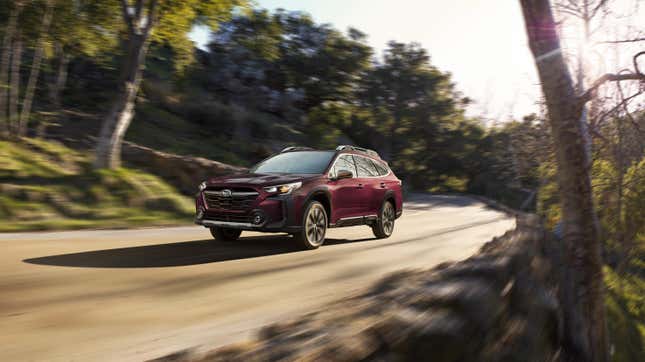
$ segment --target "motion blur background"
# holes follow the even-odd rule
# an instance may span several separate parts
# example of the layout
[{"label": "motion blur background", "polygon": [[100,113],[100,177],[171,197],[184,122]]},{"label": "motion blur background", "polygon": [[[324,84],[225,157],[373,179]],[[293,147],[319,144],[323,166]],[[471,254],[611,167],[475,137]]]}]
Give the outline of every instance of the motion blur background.
[{"label": "motion blur background", "polygon": [[[519,2],[454,1],[450,3],[419,1],[262,1],[255,3],[238,0],[184,1],[52,0],[4,0],[0,2],[0,232],[190,224],[194,210],[191,197],[202,178],[247,167],[291,144],[333,149],[337,144],[355,144],[377,150],[403,181],[407,191],[478,194],[544,217],[547,227],[556,229],[561,219],[554,152],[546,111],[523,29]],[[645,117],[642,82],[620,85],[612,83],[601,89],[588,107],[585,115],[591,141],[593,197],[601,227],[610,329],[624,337],[620,348],[642,352],[645,339]],[[555,1],[554,8],[567,62],[580,90],[606,72],[631,67],[632,55],[644,48],[645,3],[636,0],[582,1]],[[593,11],[582,14],[583,4]]]}]

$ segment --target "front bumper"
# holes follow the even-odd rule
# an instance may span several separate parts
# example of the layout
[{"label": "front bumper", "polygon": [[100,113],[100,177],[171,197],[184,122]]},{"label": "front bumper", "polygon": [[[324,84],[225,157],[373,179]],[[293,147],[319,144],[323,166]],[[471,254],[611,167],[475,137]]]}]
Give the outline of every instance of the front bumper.
[{"label": "front bumper", "polygon": [[[260,200],[251,210],[247,210],[244,214],[250,217],[248,222],[244,222],[235,220],[228,220],[230,215],[239,215],[239,213],[231,213],[226,210],[214,210],[207,207],[200,192],[197,198],[197,211],[194,223],[208,228],[215,227],[229,228],[243,230],[266,232],[287,232],[291,233],[299,231],[301,226],[295,222],[294,195],[280,195],[270,196]],[[255,216],[260,216],[259,221]]]}]

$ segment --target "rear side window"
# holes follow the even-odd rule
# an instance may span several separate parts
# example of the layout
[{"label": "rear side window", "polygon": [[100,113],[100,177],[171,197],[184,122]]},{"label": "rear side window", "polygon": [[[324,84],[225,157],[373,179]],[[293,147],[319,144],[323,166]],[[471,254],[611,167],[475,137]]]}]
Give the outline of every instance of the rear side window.
[{"label": "rear side window", "polygon": [[384,176],[388,174],[389,172],[387,166],[380,162],[373,160],[371,160],[374,165],[376,168],[380,176]]},{"label": "rear side window", "polygon": [[380,176],[376,168],[372,162],[367,158],[358,156],[354,156],[358,173],[358,177],[371,177]]},{"label": "rear side window", "polygon": [[357,172],[354,163],[351,156],[347,155],[343,155],[339,157],[335,163],[334,168],[332,171],[334,176],[338,174],[336,173],[341,170],[346,170],[351,171],[354,177],[358,176],[357,175]]}]

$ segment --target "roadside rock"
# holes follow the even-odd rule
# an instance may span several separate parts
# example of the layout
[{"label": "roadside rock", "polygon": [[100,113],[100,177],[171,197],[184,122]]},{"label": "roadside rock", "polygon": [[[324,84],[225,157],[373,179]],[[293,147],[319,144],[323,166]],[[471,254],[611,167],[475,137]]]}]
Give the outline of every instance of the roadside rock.
[{"label": "roadside rock", "polygon": [[196,188],[201,182],[211,177],[225,175],[244,171],[246,169],[199,157],[182,156],[163,152],[129,142],[124,142],[122,149],[122,157],[124,161],[158,175],[174,186],[182,193],[192,195],[197,191]]}]

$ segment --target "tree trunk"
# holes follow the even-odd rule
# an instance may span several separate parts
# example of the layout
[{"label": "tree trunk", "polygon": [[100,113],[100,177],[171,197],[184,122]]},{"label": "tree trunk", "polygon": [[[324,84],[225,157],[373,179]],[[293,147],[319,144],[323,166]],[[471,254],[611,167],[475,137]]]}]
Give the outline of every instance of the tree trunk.
[{"label": "tree trunk", "polygon": [[54,81],[49,90],[49,96],[51,105],[58,111],[62,106],[61,98],[61,94],[65,88],[66,82],[67,80],[68,68],[70,60],[70,56],[66,54],[62,47],[58,46],[59,60],[57,72],[56,77]]},{"label": "tree trunk", "polygon": [[17,132],[18,136],[22,137],[26,135],[27,125],[30,115],[35,91],[40,71],[44,48],[44,41],[50,25],[53,14],[53,1],[48,1],[40,31],[40,38],[37,43],[34,53],[30,74],[24,96]]},{"label": "tree trunk", "polygon": [[562,286],[562,307],[564,319],[564,337],[563,346],[566,359],[584,361],[608,361],[604,304],[601,247],[592,200],[587,141],[581,120],[584,104],[576,94],[571,77],[563,56],[549,0],[521,0],[530,47],[534,57],[546,102],[554,143],[558,168],[558,183],[562,208],[564,231],[563,237],[566,251],[566,276]]},{"label": "tree trunk", "polygon": [[18,120],[18,106],[20,83],[21,74],[20,73],[22,54],[22,41],[19,29],[16,34],[16,38],[13,42],[13,47],[11,59],[11,85],[9,91],[8,118],[8,125],[10,133],[14,133],[15,132],[14,128]]},{"label": "tree trunk", "polygon": [[0,134],[7,136],[11,131],[7,110],[9,88],[9,68],[11,59],[13,35],[15,31],[18,15],[20,10],[20,6],[15,6],[11,11],[5,32],[3,40],[2,54],[0,56],[0,123],[4,123],[4,125],[0,125]]},{"label": "tree trunk", "polygon": [[135,100],[139,89],[141,79],[142,67],[146,56],[148,43],[146,35],[130,34],[127,56],[125,59],[122,85],[120,94],[114,102],[111,110],[107,117],[104,121],[99,136],[96,151],[96,158],[94,164],[94,168],[115,168],[120,167],[121,162],[120,157],[121,147],[124,136],[134,115]]},{"label": "tree trunk", "polygon": [[620,249],[620,257],[618,261],[618,267],[616,268],[619,275],[623,275],[629,261],[629,253],[631,249],[631,246],[626,237],[626,225],[624,221],[623,214],[624,183],[625,167],[623,148],[623,120],[618,119],[616,123],[617,131],[617,145],[614,146],[614,153],[617,175],[617,188],[616,192],[617,202],[615,216],[616,227],[615,240]]},{"label": "tree trunk", "polygon": [[63,92],[67,80],[68,68],[70,60],[70,56],[64,52],[63,48],[57,43],[56,49],[58,64],[57,70],[53,80],[49,80],[48,91],[49,104],[54,111],[55,114],[40,119],[35,131],[36,131],[35,138],[46,138],[47,129],[52,123],[52,117],[59,120],[62,116],[62,111],[61,93]]}]

